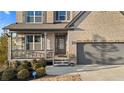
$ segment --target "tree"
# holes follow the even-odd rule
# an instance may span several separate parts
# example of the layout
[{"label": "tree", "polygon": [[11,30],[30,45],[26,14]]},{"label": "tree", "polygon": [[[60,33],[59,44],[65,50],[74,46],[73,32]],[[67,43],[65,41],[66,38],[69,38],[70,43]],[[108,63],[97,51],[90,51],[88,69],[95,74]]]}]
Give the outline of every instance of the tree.
[{"label": "tree", "polygon": [[3,64],[7,59],[8,45],[8,39],[6,35],[4,34],[3,33],[0,37],[0,64]]}]

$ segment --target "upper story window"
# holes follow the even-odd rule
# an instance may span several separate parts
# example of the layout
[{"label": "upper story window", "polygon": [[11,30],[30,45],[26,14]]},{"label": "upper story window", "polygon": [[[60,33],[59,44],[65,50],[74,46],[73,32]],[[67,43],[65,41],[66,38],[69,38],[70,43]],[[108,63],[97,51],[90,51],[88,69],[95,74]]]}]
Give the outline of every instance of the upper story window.
[{"label": "upper story window", "polygon": [[70,19],[70,12],[68,11],[56,11],[55,14],[55,21],[58,22],[63,22],[71,20]]},{"label": "upper story window", "polygon": [[43,21],[43,12],[41,11],[27,11],[26,14],[26,22],[31,23],[42,23]]}]

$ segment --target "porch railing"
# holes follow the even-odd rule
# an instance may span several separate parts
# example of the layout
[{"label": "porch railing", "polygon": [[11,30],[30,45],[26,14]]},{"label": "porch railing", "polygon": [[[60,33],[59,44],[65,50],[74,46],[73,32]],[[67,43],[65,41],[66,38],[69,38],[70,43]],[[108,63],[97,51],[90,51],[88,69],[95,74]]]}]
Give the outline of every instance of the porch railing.
[{"label": "porch railing", "polygon": [[[45,53],[45,51],[43,50],[13,50],[11,51],[12,55],[12,59],[36,59],[34,58],[39,59],[45,57]],[[47,50],[47,54],[46,52],[47,56],[46,57],[49,58],[53,58],[54,53],[53,50]]]}]

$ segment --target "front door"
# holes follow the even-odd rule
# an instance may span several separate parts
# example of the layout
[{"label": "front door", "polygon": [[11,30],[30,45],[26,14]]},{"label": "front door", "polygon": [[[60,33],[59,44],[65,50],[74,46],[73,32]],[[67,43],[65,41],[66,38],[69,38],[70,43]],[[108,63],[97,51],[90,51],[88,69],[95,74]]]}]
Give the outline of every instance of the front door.
[{"label": "front door", "polygon": [[66,35],[64,34],[61,35],[60,33],[59,35],[55,35],[55,54],[65,54],[66,52]]}]

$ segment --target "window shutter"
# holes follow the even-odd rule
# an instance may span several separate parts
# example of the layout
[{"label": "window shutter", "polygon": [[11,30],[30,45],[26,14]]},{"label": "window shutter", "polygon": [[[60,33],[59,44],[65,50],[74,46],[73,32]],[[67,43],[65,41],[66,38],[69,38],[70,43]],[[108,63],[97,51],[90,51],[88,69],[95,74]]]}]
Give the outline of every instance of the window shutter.
[{"label": "window shutter", "polygon": [[46,21],[47,17],[47,12],[45,11],[43,11],[43,23],[44,23],[48,22]]},{"label": "window shutter", "polygon": [[23,23],[25,23],[27,19],[25,10],[23,13]]}]

